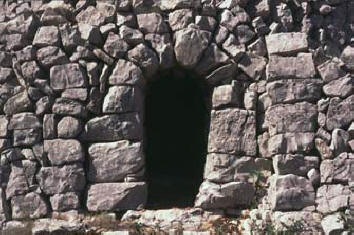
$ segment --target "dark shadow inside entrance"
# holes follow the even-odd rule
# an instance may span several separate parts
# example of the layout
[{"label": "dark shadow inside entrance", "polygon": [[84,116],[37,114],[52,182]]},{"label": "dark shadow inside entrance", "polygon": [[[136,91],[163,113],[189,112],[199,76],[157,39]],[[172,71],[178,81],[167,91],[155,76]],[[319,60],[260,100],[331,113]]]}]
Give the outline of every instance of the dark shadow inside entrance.
[{"label": "dark shadow inside entrance", "polygon": [[147,208],[152,209],[159,209],[177,207],[185,208],[193,206],[195,197],[203,178],[203,173],[207,148],[207,137],[209,125],[208,96],[208,91],[201,79],[189,72],[180,70],[174,70],[159,74],[154,80],[148,84],[145,108],[145,147],[148,188],[148,199]]}]

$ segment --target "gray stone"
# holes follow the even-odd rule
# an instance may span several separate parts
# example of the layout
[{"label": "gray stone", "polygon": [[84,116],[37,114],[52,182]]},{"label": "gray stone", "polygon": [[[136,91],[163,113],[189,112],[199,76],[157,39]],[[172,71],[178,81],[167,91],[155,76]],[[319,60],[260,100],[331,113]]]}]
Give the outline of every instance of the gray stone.
[{"label": "gray stone", "polygon": [[331,99],[329,105],[327,113],[327,119],[326,126],[329,131],[330,131],[336,128],[343,128],[346,126],[350,125],[350,123],[354,121],[354,95],[353,95],[343,100],[337,97]]},{"label": "gray stone", "polygon": [[312,185],[310,181],[303,177],[290,174],[289,175],[279,176],[275,175],[271,176],[270,181],[270,187],[268,193],[272,209],[281,211],[292,210],[300,210],[306,207],[311,206],[315,204],[315,192]]},{"label": "gray stone", "polygon": [[144,80],[142,72],[140,68],[133,63],[132,62],[120,59],[117,63],[113,71],[111,76],[109,77],[108,82],[111,85],[139,85],[144,84]]},{"label": "gray stone", "polygon": [[30,111],[32,111],[33,107],[33,105],[31,101],[28,96],[28,93],[26,92],[22,92],[15,95],[8,99],[4,106],[3,110],[6,115],[12,115],[18,113]]},{"label": "gray stone", "polygon": [[51,206],[54,211],[65,211],[77,209],[80,207],[80,201],[78,193],[70,192],[69,193],[61,194],[56,194],[50,197],[50,202]]},{"label": "gray stone", "polygon": [[227,31],[233,32],[235,28],[240,22],[239,22],[237,17],[235,17],[235,16],[230,10],[226,9],[222,11],[220,15],[220,25],[223,26],[229,30]]},{"label": "gray stone", "polygon": [[64,98],[81,101],[86,101],[86,100],[88,96],[88,92],[87,88],[68,88],[70,89],[66,89],[62,92],[61,97]]},{"label": "gray stone", "polygon": [[67,165],[60,167],[42,167],[36,177],[43,192],[48,195],[52,195],[57,194],[69,192],[77,192],[81,191],[85,188],[86,184],[86,180],[83,165],[81,164]]},{"label": "gray stone", "polygon": [[[233,108],[234,109],[228,109],[217,111],[211,111],[211,123],[209,137],[209,143],[208,150],[210,153],[214,152],[236,154],[244,154],[249,156],[253,156],[257,154],[256,147],[256,125],[255,114],[249,111],[242,110]],[[225,141],[226,138],[229,141]]]},{"label": "gray stone", "polygon": [[333,153],[328,144],[324,140],[320,138],[316,138],[315,141],[315,146],[319,153],[323,161],[325,159],[329,159],[333,158]]},{"label": "gray stone", "polygon": [[97,45],[102,45],[103,41],[103,40],[102,36],[98,27],[89,24],[83,23],[79,23],[78,25],[78,29],[80,33],[81,38],[86,41],[87,41],[92,44]]},{"label": "gray stone", "polygon": [[317,67],[318,70],[324,82],[329,82],[337,79],[337,78],[345,76],[345,71],[341,69],[341,63],[342,63],[338,58],[334,58],[331,60],[329,60],[322,64]]},{"label": "gray stone", "polygon": [[229,36],[226,41],[222,44],[222,48],[231,55],[231,57],[235,59],[235,61],[237,61],[242,58],[242,57],[245,53],[246,49],[245,45],[240,43],[236,37],[232,34],[229,34]]},{"label": "gray stone", "polygon": [[341,129],[334,129],[332,133],[331,143],[330,146],[330,150],[333,151],[335,157],[336,156],[337,156],[344,152],[348,152],[349,148],[348,144],[349,138],[349,133]]},{"label": "gray stone", "polygon": [[142,70],[146,76],[147,77],[152,77],[156,72],[158,68],[159,64],[159,60],[155,52],[144,44],[140,44],[128,52],[127,58],[132,62],[138,65]]},{"label": "gray stone", "polygon": [[39,142],[40,141],[42,136],[41,137],[42,131],[39,129],[25,129],[23,130],[14,130],[13,133],[13,146],[17,147],[22,146],[31,146]]},{"label": "gray stone", "polygon": [[117,23],[116,23],[119,27],[124,25],[133,28],[137,28],[137,20],[135,15],[129,12],[117,12]]},{"label": "gray stone", "polygon": [[0,53],[0,66],[3,67],[12,67],[12,60],[7,59],[11,57],[11,54],[8,52],[2,51]]},{"label": "gray stone", "polygon": [[134,45],[145,42],[144,41],[144,37],[143,33],[136,29],[131,28],[127,26],[124,25],[119,28],[119,34],[121,38],[129,44]]},{"label": "gray stone", "polygon": [[6,138],[8,135],[8,124],[9,122],[7,118],[5,117],[7,116],[1,115],[0,116],[0,137],[2,138]]},{"label": "gray stone", "polygon": [[144,163],[143,153],[142,150],[142,146],[140,142],[134,143],[128,142],[130,141],[122,141],[106,143],[99,143],[93,144],[88,148],[89,156],[89,165],[88,178],[90,182],[100,183],[109,182],[114,182],[121,181],[129,174],[133,174],[139,171],[143,167]]},{"label": "gray stone", "polygon": [[140,182],[138,183],[111,183],[95,184],[90,186],[88,190],[87,207],[89,211],[93,211],[97,212],[102,211],[118,211],[123,210],[136,209],[140,207],[145,205],[146,201],[147,193],[147,184]]},{"label": "gray stone", "polygon": [[159,61],[161,69],[167,69],[173,67],[175,63],[175,58],[173,46],[173,42],[172,42],[170,34],[165,33],[167,34],[148,34],[145,36],[145,40],[149,42],[154,50],[155,50],[159,58]]},{"label": "gray stone", "polygon": [[207,181],[202,183],[200,187],[199,192],[196,198],[195,205],[196,207],[200,207],[204,209],[214,209],[235,208],[241,206],[248,206],[251,202],[252,198],[254,197],[255,189],[251,184],[239,182],[233,182],[221,185],[215,184]]},{"label": "gray stone", "polygon": [[13,197],[18,195],[22,195],[26,194],[29,190],[28,184],[24,170],[24,167],[22,161],[16,161],[11,164],[11,173],[10,173],[6,189],[6,196],[7,200],[11,199]]},{"label": "gray stone", "polygon": [[100,48],[96,48],[92,50],[94,51],[93,52],[96,57],[100,60],[102,61],[107,65],[112,66],[114,64],[115,60],[113,59],[101,49]]},{"label": "gray stone", "polygon": [[75,118],[69,116],[62,118],[58,124],[57,128],[58,128],[57,134],[58,132],[58,137],[61,138],[68,139],[77,137],[79,135],[83,128],[82,127],[81,121]]},{"label": "gray stone", "polygon": [[69,4],[66,4],[62,1],[58,1],[56,4],[52,2],[46,6],[46,7],[41,17],[41,22],[45,25],[60,25],[72,20],[73,18],[72,9]]},{"label": "gray stone", "polygon": [[214,18],[214,17],[209,16],[205,16],[197,15],[195,19],[195,24],[202,30],[211,31],[209,32],[214,32],[214,30],[217,24],[217,22]]},{"label": "gray stone", "polygon": [[190,27],[180,30],[175,33],[175,48],[174,46],[177,61],[180,65],[187,68],[191,68],[195,66],[201,58],[203,51],[207,48],[211,33],[207,31],[203,31],[196,28],[190,26]]},{"label": "gray stone", "polygon": [[93,6],[89,6],[84,10],[81,11],[76,17],[77,22],[95,26],[99,26],[105,23],[107,15],[105,14],[108,12],[101,11],[97,8]]},{"label": "gray stone", "polygon": [[193,11],[189,9],[181,9],[171,12],[169,15],[169,24],[171,28],[173,31],[177,31],[182,29],[187,28],[188,25],[194,22],[193,13]]},{"label": "gray stone", "polygon": [[65,89],[70,88],[84,87],[87,83],[85,75],[83,69],[78,65],[80,64],[73,63],[69,64],[53,66],[50,70],[50,81],[51,87],[55,90],[61,90]]},{"label": "gray stone", "polygon": [[269,56],[269,62],[267,66],[267,80],[271,81],[272,80],[277,80],[287,78],[300,78],[305,79],[314,77],[316,73],[311,53],[300,53],[295,57],[289,57]]},{"label": "gray stone", "polygon": [[32,45],[39,47],[52,46],[60,46],[60,37],[58,27],[54,26],[43,26],[38,29],[34,37]]},{"label": "gray stone", "polygon": [[144,34],[149,33],[160,33],[158,34],[168,33],[168,27],[163,18],[160,14],[156,13],[148,13],[146,14],[138,14],[137,17],[139,28]]},{"label": "gray stone", "polygon": [[29,62],[25,62],[21,65],[21,69],[23,77],[24,77],[29,84],[33,83],[34,79],[41,77],[42,75],[43,74],[41,69],[35,61],[27,61]]},{"label": "gray stone", "polygon": [[84,160],[84,155],[82,147],[79,141],[73,139],[71,140],[56,139],[52,140],[44,140],[44,151],[47,155],[48,159],[50,160],[51,164],[56,166],[59,165],[67,164],[75,162],[83,162]]},{"label": "gray stone", "polygon": [[44,47],[38,50],[36,55],[37,55],[38,60],[44,67],[48,68],[54,65],[59,65],[68,63],[69,61],[65,54],[59,47],[51,46],[46,46],[48,47]]},{"label": "gray stone", "polygon": [[345,223],[340,212],[338,212],[333,214],[327,215],[325,216],[322,221],[321,224],[324,231],[325,235],[340,234],[345,230]]},{"label": "gray stone", "polygon": [[291,103],[305,101],[312,102],[316,101],[321,98],[322,88],[322,82],[317,79],[289,79],[285,80],[280,80],[268,83],[267,84],[267,92],[272,101],[273,104],[284,103]]},{"label": "gray stone", "polygon": [[320,173],[318,169],[314,169],[314,168],[309,171],[308,170],[307,177],[310,181],[314,188],[318,188],[320,184],[321,178]]},{"label": "gray stone", "polygon": [[126,114],[112,115],[107,115],[89,120],[86,124],[84,132],[84,138],[88,141],[92,142],[109,141],[115,141],[124,139],[131,140],[140,140],[142,137],[142,124],[139,115],[136,113],[130,113]]},{"label": "gray stone", "polygon": [[257,93],[253,91],[247,91],[244,95],[244,106],[246,110],[256,110],[257,102]]},{"label": "gray stone", "polygon": [[0,82],[1,84],[7,82],[8,82],[13,79],[15,78],[15,73],[14,75],[13,69],[9,68],[4,68],[0,67]]},{"label": "gray stone", "polygon": [[265,58],[251,53],[247,53],[239,62],[238,67],[248,76],[252,79],[254,80],[258,80],[265,74],[265,70],[267,62]]},{"label": "gray stone", "polygon": [[31,219],[37,219],[46,216],[49,210],[46,203],[44,198],[40,195],[36,193],[32,192],[25,195],[21,195],[13,197],[11,201],[12,214],[12,218],[16,220]]},{"label": "gray stone", "polygon": [[139,87],[123,86],[114,86],[110,87],[106,96],[103,103],[103,113],[123,113],[137,111],[141,111],[143,104],[143,95],[141,90]]},{"label": "gray stone", "polygon": [[308,173],[311,169],[319,169],[319,161],[320,161],[319,157],[313,156],[305,156],[301,154],[285,154],[281,155],[275,155],[273,158],[273,163],[275,174],[281,175],[292,174],[306,177]]},{"label": "gray stone", "polygon": [[280,134],[270,137],[270,138],[268,142],[268,152],[272,155],[278,154],[295,153],[303,153],[301,152],[310,153],[314,146],[314,133],[286,133],[284,134]]},{"label": "gray stone", "polygon": [[214,39],[216,43],[220,46],[221,46],[221,44],[225,42],[229,35],[229,32],[226,27],[224,27],[220,25],[216,28]]},{"label": "gray stone", "polygon": [[307,48],[308,48],[307,35],[306,33],[294,32],[290,32],[292,33],[281,33],[271,34],[267,36],[266,35],[266,40],[267,48],[269,55],[274,54],[286,56],[292,55],[296,55],[296,53],[301,52],[306,52]]},{"label": "gray stone", "polygon": [[350,194],[350,190],[349,190],[348,186],[345,186],[338,184],[334,185],[324,185],[319,188],[317,192],[316,200],[317,208],[318,211],[324,214],[328,214],[334,212],[347,208]]},{"label": "gray stone", "polygon": [[332,160],[323,160],[320,166],[321,178],[321,183],[348,183],[349,177],[350,176],[351,164],[353,164],[353,160],[351,159],[347,159],[349,154],[345,153],[343,153],[340,155]]},{"label": "gray stone", "polygon": [[265,43],[263,39],[261,37],[254,42],[247,46],[248,50],[249,51],[254,54],[259,56],[264,57],[267,55],[267,48]]},{"label": "gray stone", "polygon": [[218,68],[209,74],[206,78],[208,84],[215,86],[213,85],[217,85],[220,83],[224,80],[230,79],[235,75],[237,68],[236,64],[232,63],[230,63],[230,64],[222,66]]},{"label": "gray stone", "polygon": [[112,57],[117,59],[118,58],[123,58],[127,52],[129,48],[129,45],[116,34],[112,32],[111,31],[108,35],[108,36],[104,45],[104,50]]},{"label": "gray stone", "polygon": [[54,114],[45,114],[43,118],[43,138],[46,139],[53,139],[57,137],[57,129],[56,125],[57,125]]},{"label": "gray stone", "polygon": [[248,25],[242,25],[244,24],[236,26],[235,30],[235,34],[237,35],[238,40],[241,44],[245,44],[249,42],[254,38],[256,34]]},{"label": "gray stone", "polygon": [[269,129],[270,136],[290,132],[294,133],[303,132],[314,132],[316,127],[317,115],[317,106],[306,102],[290,104],[280,104],[272,106],[268,108],[265,115],[266,119]]},{"label": "gray stone", "polygon": [[32,113],[27,112],[25,113],[18,113],[13,115],[10,120],[8,127],[9,130],[13,130],[30,129],[37,129],[42,127],[42,125],[37,117]]},{"label": "gray stone", "polygon": [[345,64],[348,69],[353,71],[354,69],[354,47],[350,46],[347,46],[343,51],[341,55],[341,59]]},{"label": "gray stone", "polygon": [[51,106],[52,102],[48,96],[46,96],[41,98],[36,102],[35,106],[36,106],[35,114],[38,116],[41,116],[45,114],[45,113],[49,113],[50,111]]},{"label": "gray stone", "polygon": [[64,98],[57,98],[54,103],[52,107],[52,112],[55,114],[64,115],[68,115],[80,117],[85,117],[87,113],[85,108],[80,102]]},{"label": "gray stone", "polygon": [[239,89],[235,83],[234,83],[230,85],[225,85],[219,86],[214,88],[213,92],[212,101],[212,105],[214,109],[225,107],[240,107],[240,99],[241,95]]},{"label": "gray stone", "polygon": [[217,45],[213,43],[203,52],[205,53],[197,65],[195,69],[196,72],[201,75],[205,75],[207,74],[218,67],[227,63],[229,59],[229,58],[226,53],[219,49]]},{"label": "gray stone", "polygon": [[73,26],[69,24],[64,24],[59,27],[59,29],[63,46],[64,46],[65,50],[72,51],[79,45],[84,45],[84,41],[81,37],[80,33],[77,26]]},{"label": "gray stone", "polygon": [[350,95],[353,94],[353,90],[354,80],[351,76],[346,76],[332,81],[327,84],[323,87],[323,90],[326,96],[333,97],[338,97],[345,98]]}]

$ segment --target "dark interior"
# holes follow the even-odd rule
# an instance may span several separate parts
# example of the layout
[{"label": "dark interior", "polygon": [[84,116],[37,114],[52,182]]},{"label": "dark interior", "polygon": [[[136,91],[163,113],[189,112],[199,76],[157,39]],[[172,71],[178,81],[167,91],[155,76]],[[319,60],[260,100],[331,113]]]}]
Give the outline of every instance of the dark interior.
[{"label": "dark interior", "polygon": [[208,99],[209,95],[206,87],[202,80],[188,71],[176,70],[160,73],[153,81],[148,84],[146,99],[145,112],[145,148],[148,183],[148,201],[147,208],[152,209],[159,209],[177,207],[181,208],[192,207],[198,190],[203,178],[203,172],[207,147],[207,138],[209,123]]}]

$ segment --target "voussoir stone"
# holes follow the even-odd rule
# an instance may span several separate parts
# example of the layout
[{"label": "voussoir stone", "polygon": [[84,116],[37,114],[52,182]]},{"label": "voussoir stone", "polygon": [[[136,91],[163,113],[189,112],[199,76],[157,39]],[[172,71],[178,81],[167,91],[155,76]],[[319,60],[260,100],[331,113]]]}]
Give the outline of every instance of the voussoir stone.
[{"label": "voussoir stone", "polygon": [[317,105],[312,104],[305,102],[300,103],[290,104],[280,104],[272,106],[267,109],[265,116],[268,124],[270,136],[290,132],[294,133],[301,132],[315,132],[317,117]]},{"label": "voussoir stone", "polygon": [[267,60],[263,57],[251,53],[247,53],[247,54],[243,56],[241,60],[239,62],[238,67],[248,76],[252,79],[255,80],[259,80],[264,73],[266,68]]},{"label": "voussoir stone", "polygon": [[49,210],[49,209],[45,200],[42,196],[34,192],[32,192],[25,195],[21,195],[13,197],[11,201],[12,214],[12,218],[16,220],[31,219],[37,219],[46,216]]},{"label": "voussoir stone", "polygon": [[292,55],[297,53],[298,52],[303,52],[307,50],[308,46],[307,38],[307,34],[305,33],[293,32],[290,33],[281,33],[271,34],[267,36],[266,37],[266,42],[267,46],[268,54],[289,55],[287,56]]},{"label": "voussoir stone", "polygon": [[85,189],[86,183],[86,179],[83,166],[81,163],[70,165],[65,165],[60,167],[54,166],[56,167],[42,167],[36,177],[43,192],[48,195],[52,195],[57,194],[69,192],[79,192]]},{"label": "voussoir stone", "polygon": [[89,156],[89,166],[88,177],[89,181],[97,183],[122,181],[128,174],[132,174],[137,172],[143,167],[144,163],[143,155],[142,150],[142,146],[140,142],[132,143],[125,141],[112,142],[108,143],[96,143],[91,145],[88,150]]},{"label": "voussoir stone", "polygon": [[86,124],[83,136],[87,141],[97,142],[104,141],[116,141],[124,139],[133,140],[140,140],[142,137],[142,124],[139,115],[136,113],[126,113],[128,114],[111,115],[107,115],[89,120]]},{"label": "voussoir stone", "polygon": [[270,56],[268,65],[267,66],[267,77],[268,81],[289,78],[299,78],[305,79],[314,77],[316,73],[311,53],[300,53],[295,57],[290,57]]},{"label": "voussoir stone", "polygon": [[136,46],[136,47],[129,51],[127,56],[129,60],[139,65],[139,66],[143,71],[146,76],[146,77],[150,77],[154,75],[156,72],[159,66],[159,60],[155,52],[147,46],[144,44],[140,44]]},{"label": "voussoir stone", "polygon": [[193,27],[190,27],[180,30],[175,33],[175,48],[174,46],[177,62],[184,67],[191,68],[195,66],[198,62],[202,56],[202,54],[207,47],[211,34],[210,32],[201,30]]},{"label": "voussoir stone", "polygon": [[285,211],[288,210],[300,210],[306,207],[311,206],[315,204],[315,192],[313,187],[310,181],[303,177],[290,174],[282,176],[275,175],[271,176],[270,181],[270,187],[268,193],[271,205],[273,210]]},{"label": "voussoir stone", "polygon": [[285,103],[291,103],[304,101],[313,102],[318,100],[321,98],[322,88],[322,81],[318,79],[289,79],[285,80],[279,80],[268,83],[266,87],[268,94],[272,101],[272,104]]},{"label": "voussoir stone", "polygon": [[141,90],[139,87],[125,86],[114,86],[110,87],[106,96],[103,103],[103,113],[122,113],[135,111],[139,111],[143,104],[143,95]]},{"label": "voussoir stone", "polygon": [[[217,111],[213,110],[211,113],[211,123],[209,137],[209,144],[208,148],[209,152],[214,152],[235,154],[237,153],[244,154],[250,156],[255,156],[257,152],[256,133],[256,125],[255,114],[250,111],[242,110],[235,108]],[[241,122],[244,125],[240,125]],[[226,138],[229,141],[225,141]]]},{"label": "voussoir stone", "polygon": [[146,183],[140,182],[134,183],[109,183],[95,184],[90,186],[88,190],[87,201],[87,207],[89,211],[116,211],[134,209],[145,205],[147,196],[147,187]]},{"label": "voussoir stone", "polygon": [[73,140],[53,139],[55,140],[44,140],[44,152],[47,153],[48,158],[52,164],[53,165],[59,165],[66,164],[79,161],[82,162],[84,161],[84,155],[82,147],[79,141],[77,140],[71,139]]},{"label": "voussoir stone", "polygon": [[201,59],[197,65],[195,69],[196,72],[201,75],[205,75],[207,74],[218,67],[224,65],[228,62],[229,58],[226,53],[219,49],[217,45],[213,43],[205,50],[204,54]]},{"label": "voussoir stone", "polygon": [[140,68],[133,63],[132,62],[120,59],[117,63],[113,71],[111,76],[109,77],[108,82],[111,85],[140,85],[144,83],[144,80],[142,72]]},{"label": "voussoir stone", "polygon": [[69,88],[74,88],[85,87],[87,83],[86,78],[86,77],[83,70],[80,66],[80,65],[75,63],[71,63],[71,64],[60,65],[54,66],[50,69],[50,83],[51,87],[55,90],[61,90]]},{"label": "voussoir stone", "polygon": [[175,58],[172,40],[171,35],[167,33],[163,34],[157,34],[152,33],[145,35],[145,40],[150,43],[152,47],[156,52],[159,58],[159,63],[161,68],[164,69],[172,68],[175,64]]}]

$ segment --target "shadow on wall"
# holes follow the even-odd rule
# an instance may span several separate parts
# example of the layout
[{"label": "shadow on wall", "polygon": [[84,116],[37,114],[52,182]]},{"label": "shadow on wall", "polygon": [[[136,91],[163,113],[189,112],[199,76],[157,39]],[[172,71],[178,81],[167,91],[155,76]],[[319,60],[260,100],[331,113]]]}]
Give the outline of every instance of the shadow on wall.
[{"label": "shadow on wall", "polygon": [[148,84],[145,108],[145,148],[147,172],[149,191],[147,208],[152,209],[159,209],[175,207],[192,207],[200,185],[203,179],[203,173],[207,149],[207,139],[208,133],[210,112],[208,107],[209,93],[205,83],[201,79],[190,72],[181,70],[171,70],[158,75],[155,80]]}]

